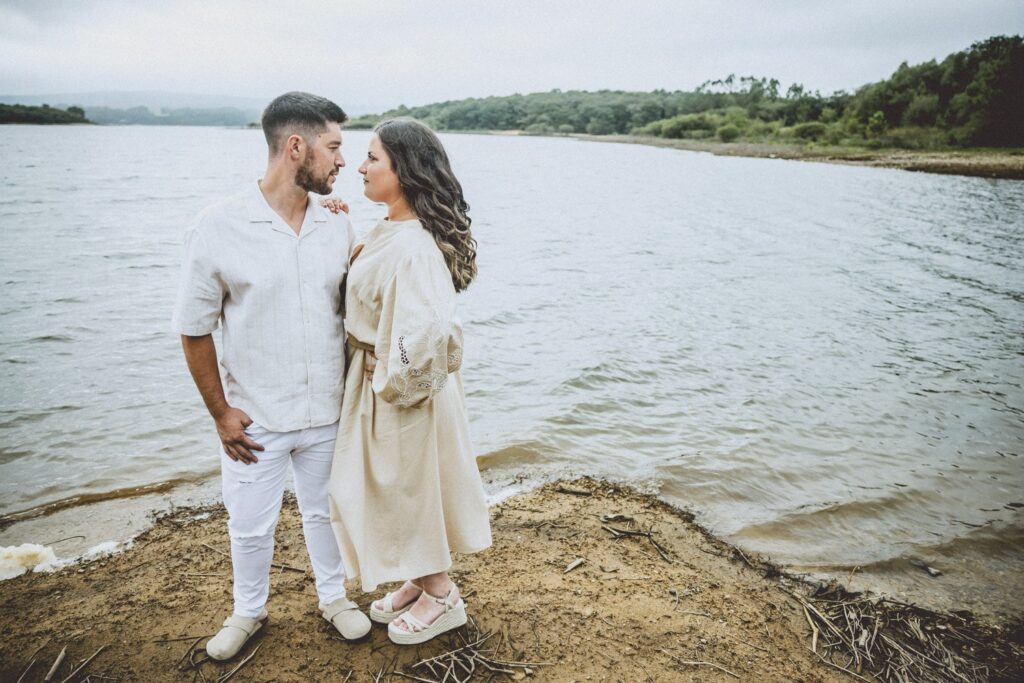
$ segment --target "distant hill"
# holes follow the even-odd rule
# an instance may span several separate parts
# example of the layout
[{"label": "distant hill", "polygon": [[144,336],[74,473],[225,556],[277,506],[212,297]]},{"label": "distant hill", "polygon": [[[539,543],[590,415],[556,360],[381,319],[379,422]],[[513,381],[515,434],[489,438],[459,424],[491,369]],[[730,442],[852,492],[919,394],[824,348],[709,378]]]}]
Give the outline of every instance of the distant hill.
[{"label": "distant hill", "polygon": [[71,107],[84,110],[84,116],[94,123],[104,125],[188,125],[211,126],[245,126],[259,121],[262,110],[266,103],[263,99],[205,95],[194,95],[154,91],[144,92],[59,93],[39,95],[0,95],[0,104],[41,107],[59,110]]},{"label": "distant hill", "polygon": [[87,124],[91,122],[85,117],[85,112],[80,108],[72,106],[65,110],[46,105],[38,106],[0,104],[0,124],[73,124],[78,123]]},{"label": "distant hill", "polygon": [[56,93],[33,95],[0,95],[0,103],[11,104],[38,105],[47,104],[58,107],[72,105],[84,107],[105,107],[119,109],[128,109],[140,106],[144,106],[155,110],[192,108],[197,109],[212,109],[231,107],[242,110],[262,111],[270,98],[256,98],[215,95],[178,93],[158,91],[99,91],[101,92]]},{"label": "distant hill", "polygon": [[[30,95],[0,95],[0,103],[36,106],[46,105],[63,109],[72,106],[83,107],[96,123],[133,123],[143,125],[242,125],[257,121],[272,97],[243,97],[218,95],[178,93],[159,91],[102,91],[98,92],[36,94]],[[358,116],[381,110],[381,106],[347,102],[335,99],[350,116]],[[140,108],[149,110],[153,116],[149,118],[140,112]]]},{"label": "distant hill", "polygon": [[258,110],[242,110],[232,107],[223,107],[206,109],[196,108],[161,109],[156,111],[144,106],[137,106],[125,109],[91,106],[86,106],[85,111],[88,118],[95,123],[103,125],[177,125],[242,127],[259,123],[260,114]]}]

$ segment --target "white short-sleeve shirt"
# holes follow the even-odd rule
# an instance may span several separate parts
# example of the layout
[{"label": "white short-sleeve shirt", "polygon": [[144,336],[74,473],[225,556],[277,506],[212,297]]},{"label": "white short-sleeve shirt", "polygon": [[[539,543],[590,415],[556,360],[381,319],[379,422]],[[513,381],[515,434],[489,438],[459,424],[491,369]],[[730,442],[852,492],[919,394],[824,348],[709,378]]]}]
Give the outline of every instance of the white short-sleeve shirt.
[{"label": "white short-sleeve shirt", "polygon": [[172,329],[180,335],[203,336],[222,326],[221,365],[228,404],[245,411],[256,423],[269,430],[283,432],[329,424],[338,420],[344,385],[343,287],[355,233],[346,215],[331,213],[312,199],[308,200],[305,217],[298,236],[268,204],[255,182],[244,191],[202,211],[187,232],[181,280],[172,319]]}]

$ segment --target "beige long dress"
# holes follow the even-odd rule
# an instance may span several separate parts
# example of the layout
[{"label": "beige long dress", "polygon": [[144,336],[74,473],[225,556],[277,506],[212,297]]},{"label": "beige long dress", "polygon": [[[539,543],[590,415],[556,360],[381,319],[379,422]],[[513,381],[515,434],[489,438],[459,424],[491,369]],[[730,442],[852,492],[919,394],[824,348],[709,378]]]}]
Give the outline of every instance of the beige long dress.
[{"label": "beige long dress", "polygon": [[[363,591],[372,591],[381,583],[420,577],[450,569],[452,551],[464,553],[478,552],[491,544],[488,510],[469,436],[461,376],[462,330],[455,316],[455,291],[447,265],[432,236],[416,221],[381,222],[366,235],[364,246],[348,273],[345,325],[348,334],[346,384],[329,488],[333,524],[348,577],[360,577]],[[370,348],[377,359],[372,383],[364,373]]]}]

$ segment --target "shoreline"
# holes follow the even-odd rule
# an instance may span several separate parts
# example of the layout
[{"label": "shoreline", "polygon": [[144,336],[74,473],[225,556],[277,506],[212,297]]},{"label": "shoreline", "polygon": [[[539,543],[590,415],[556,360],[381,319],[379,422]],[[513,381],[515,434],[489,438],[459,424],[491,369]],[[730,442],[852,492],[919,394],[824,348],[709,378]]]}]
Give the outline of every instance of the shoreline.
[{"label": "shoreline", "polygon": [[718,156],[727,156],[804,161],[900,170],[947,175],[1013,180],[1024,180],[1024,149],[954,149],[937,151],[890,148],[873,149],[862,147],[835,146],[773,142],[723,142],[712,140],[674,139],[623,134],[595,135],[578,133],[566,134],[534,134],[519,130],[501,131],[486,130],[474,131],[445,131],[438,131],[445,134],[468,134],[576,139],[581,141],[640,145],[708,153]]},{"label": "shoreline", "polygon": [[[626,480],[565,469],[534,479],[483,468],[488,505],[491,509],[511,497],[525,494],[563,478],[596,477],[620,487],[635,488],[665,504],[686,511],[706,533],[752,556],[761,553],[771,556],[773,565],[786,572],[812,582],[851,581],[858,590],[899,599],[935,612],[966,610],[987,623],[1005,625],[1024,613],[1024,603],[1014,591],[1021,586],[1020,574],[1013,574],[1020,561],[990,557],[976,550],[962,555],[941,546],[913,546],[896,555],[880,559],[844,554],[841,563],[828,551],[813,563],[786,555],[768,539],[750,545],[749,540],[715,531],[714,521],[684,499],[648,482]],[[154,485],[115,490],[116,496],[97,495],[82,505],[49,504],[29,509],[40,515],[11,514],[19,519],[0,525],[0,547],[16,548],[26,543],[52,548],[61,567],[87,559],[99,549],[130,547],[137,537],[153,528],[158,518],[180,510],[205,509],[221,503],[220,478],[212,476],[203,479],[183,480],[171,488]],[[75,501],[78,495],[58,502]],[[955,542],[970,542],[966,536]]]},{"label": "shoreline", "polygon": [[807,161],[892,169],[948,175],[1016,180],[1024,180],[1024,151],[967,150],[925,151],[888,148],[875,150],[866,148],[815,146],[781,143],[753,142],[723,142],[698,140],[668,139],[647,136],[617,135],[598,136],[583,134],[574,134],[568,137],[588,141],[643,145],[709,153],[719,156],[734,156]]},{"label": "shoreline", "polygon": [[[461,635],[471,640],[491,634],[486,644],[463,650],[521,680],[700,680],[849,681],[836,667],[848,661],[837,652],[827,664],[818,656],[832,651],[825,619],[831,603],[864,611],[866,622],[884,617],[891,626],[915,619],[926,639],[915,648],[944,647],[957,658],[991,667],[988,677],[967,680],[1009,680],[1024,674],[1020,648],[1021,620],[1002,628],[961,614],[939,615],[891,601],[876,602],[838,586],[814,585],[725,543],[694,522],[693,515],[637,490],[591,479],[554,482],[507,498],[491,508],[494,547],[476,555],[456,556],[452,573],[465,595],[474,624]],[[226,514],[220,505],[171,509],[121,553],[85,561],[51,574],[31,573],[0,583],[0,680],[16,680],[34,658],[27,680],[40,680],[65,645],[69,654],[56,679],[63,680],[77,663],[103,648],[77,680],[91,672],[127,680],[170,681],[222,675],[239,663],[190,665],[201,659],[202,637],[214,631],[231,607],[230,566],[222,554],[227,545]],[[278,529],[275,561],[288,566],[271,574],[270,625],[241,655],[253,655],[233,680],[374,680],[378,672],[401,672],[435,680],[418,662],[466,645],[455,634],[413,649],[393,646],[379,626],[363,642],[344,643],[319,616],[294,499],[289,495]],[[881,663],[879,651],[867,662],[870,645],[860,653],[862,677]],[[383,591],[364,596],[350,580],[350,596],[364,608]]]}]

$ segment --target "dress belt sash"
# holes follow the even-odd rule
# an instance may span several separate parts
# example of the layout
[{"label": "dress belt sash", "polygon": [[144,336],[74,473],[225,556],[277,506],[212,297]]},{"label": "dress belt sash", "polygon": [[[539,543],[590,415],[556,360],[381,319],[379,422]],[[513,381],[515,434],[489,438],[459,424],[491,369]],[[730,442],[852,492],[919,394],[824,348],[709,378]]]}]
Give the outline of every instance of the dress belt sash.
[{"label": "dress belt sash", "polygon": [[356,339],[350,335],[347,335],[346,341],[349,346],[374,354],[376,349],[373,345],[365,343]]}]

